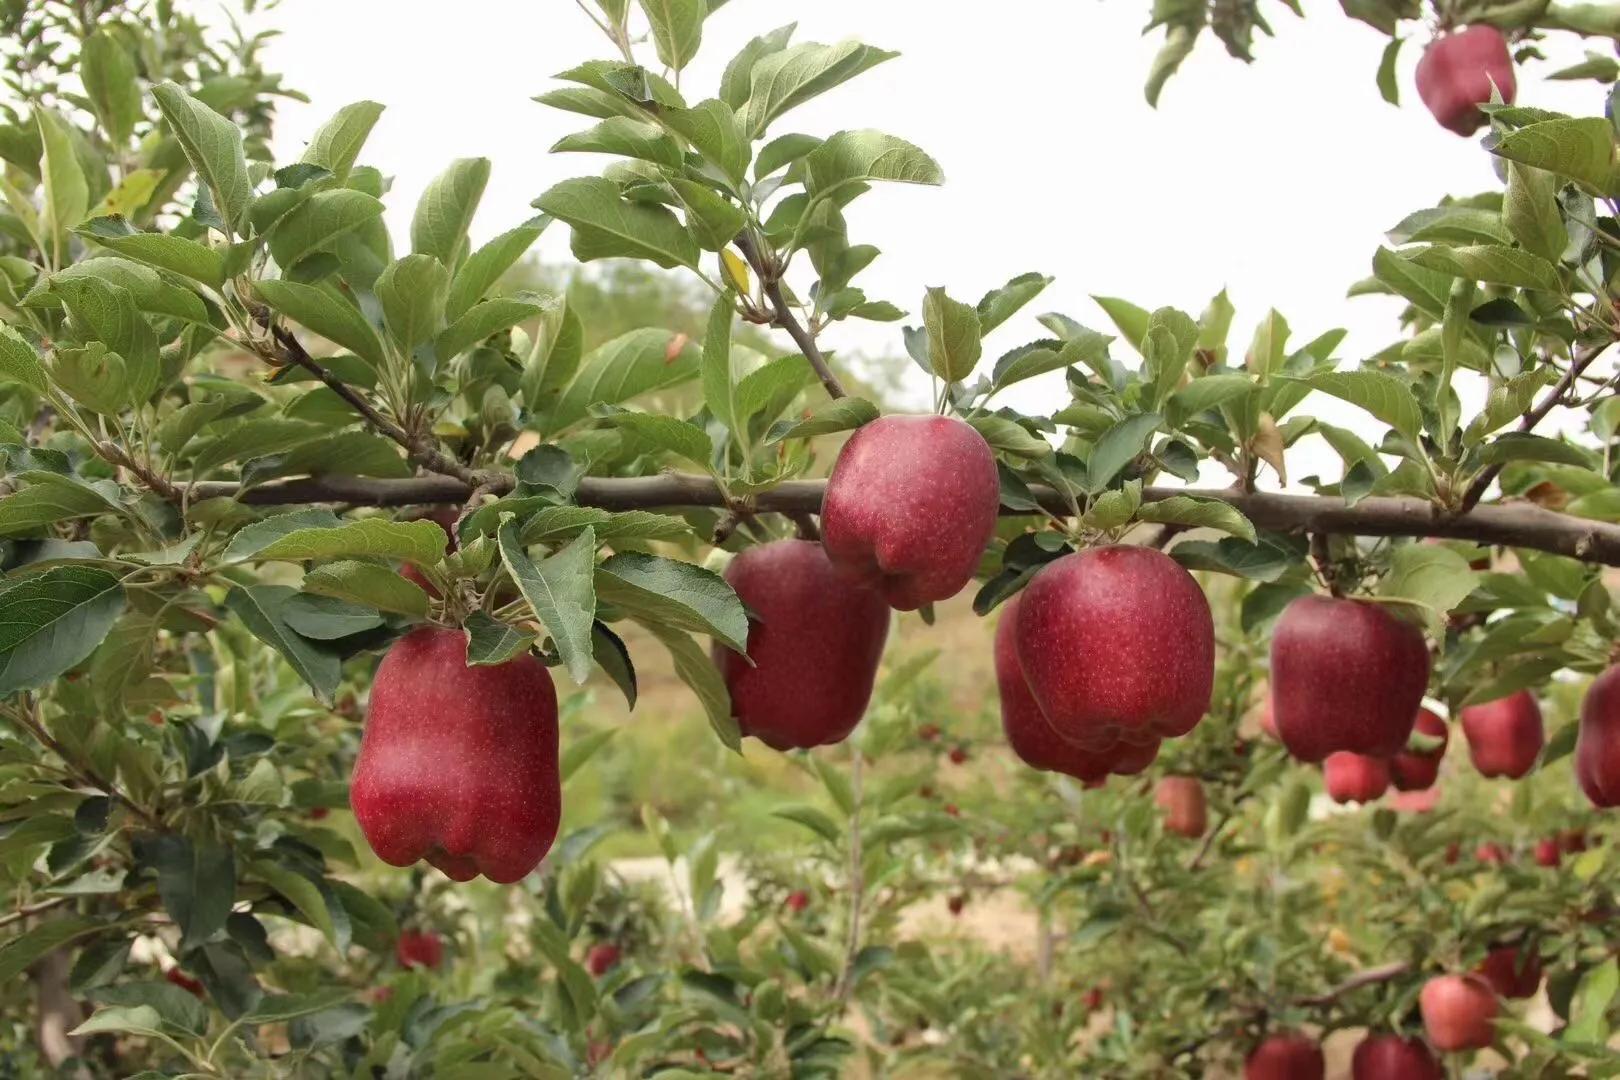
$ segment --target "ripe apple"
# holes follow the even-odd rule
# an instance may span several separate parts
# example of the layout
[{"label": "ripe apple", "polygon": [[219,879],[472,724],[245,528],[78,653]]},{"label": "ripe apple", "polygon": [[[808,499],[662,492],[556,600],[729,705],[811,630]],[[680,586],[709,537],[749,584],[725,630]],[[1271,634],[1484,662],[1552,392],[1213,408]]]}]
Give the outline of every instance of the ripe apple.
[{"label": "ripe apple", "polygon": [[1460,135],[1469,136],[1487,121],[1478,106],[1491,102],[1493,85],[1506,103],[1514,102],[1516,94],[1515,70],[1505,37],[1496,27],[1481,24],[1439,37],[1429,44],[1416,68],[1416,83],[1420,98],[1442,126]]},{"label": "ripe apple", "polygon": [[1284,745],[1299,761],[1318,762],[1334,751],[1348,751],[1387,759],[1404,749],[1428,682],[1431,658],[1420,629],[1394,615],[1387,606],[1359,600],[1312,595],[1293,600],[1278,620],[1271,648],[1271,681],[1276,723]]},{"label": "ripe apple", "polygon": [[1501,997],[1509,999],[1526,999],[1534,996],[1542,981],[1543,967],[1539,951],[1511,946],[1499,946],[1491,949],[1474,973],[1484,979]]},{"label": "ripe apple", "polygon": [[1428,1038],[1435,1048],[1447,1052],[1482,1048],[1490,1045],[1494,1037],[1494,1020],[1500,1010],[1496,994],[1486,981],[1474,975],[1447,974],[1428,979],[1420,993],[1419,1006]]},{"label": "ripe apple", "polygon": [[733,559],[723,574],[751,613],[746,658],[716,643],[712,654],[725,679],[740,728],[776,750],[804,748],[840,742],[858,725],[868,703],[889,627],[890,610],[878,593],[838,574],[819,544],[802,540],[780,540],[750,548]]},{"label": "ripe apple", "polygon": [[1537,841],[1534,850],[1534,857],[1537,865],[1546,868],[1555,868],[1560,865],[1562,852],[1559,841],[1555,838],[1545,838]]},{"label": "ripe apple", "polygon": [[1367,1035],[1356,1048],[1352,1058],[1352,1080],[1444,1080],[1444,1072],[1440,1063],[1426,1045],[1418,1037],[1403,1039],[1395,1034]]},{"label": "ripe apple", "polygon": [[392,866],[408,866],[423,857],[454,880],[465,881],[481,873],[496,883],[516,882],[532,871],[553,844],[561,814],[556,694],[548,671],[531,653],[497,665],[469,667],[466,662],[466,635],[459,630],[423,626],[397,640],[378,667],[370,698],[369,712],[351,783],[351,805],[360,828],[376,854]]},{"label": "ripe apple", "polygon": [[1503,698],[1461,709],[1461,722],[1473,762],[1480,773],[1487,777],[1522,778],[1533,767],[1545,742],[1542,716],[1534,697],[1525,689]]},{"label": "ripe apple", "polygon": [[785,898],[784,905],[791,913],[796,914],[803,912],[809,906],[809,895],[807,891],[800,889],[792,892]]},{"label": "ripe apple", "polygon": [[1341,751],[1329,755],[1322,763],[1326,790],[1332,800],[1339,804],[1371,802],[1382,796],[1389,787],[1390,769],[1388,762],[1382,759]]},{"label": "ripe apple", "polygon": [[1016,651],[1031,690],[1045,717],[1062,738],[1095,752],[1106,752],[1122,742],[1138,747],[1191,732],[1208,708],[1213,684],[1214,645],[1213,622],[1208,602],[1193,577],[1171,558],[1149,547],[1108,546],[1066,555],[1042,567],[1025,589],[1017,616]]},{"label": "ripe apple", "polygon": [[396,958],[403,968],[422,967],[436,970],[442,964],[443,946],[442,939],[435,931],[402,930],[396,940]]},{"label": "ripe apple", "polygon": [[1289,1033],[1271,1035],[1264,1040],[1250,1053],[1245,1062],[1244,1080],[1322,1080],[1325,1074],[1325,1059],[1319,1044],[1306,1036]]},{"label": "ripe apple", "polygon": [[1509,860],[1508,852],[1500,845],[1494,842],[1482,842],[1476,847],[1475,856],[1476,860],[1487,865],[1501,866],[1506,864]]},{"label": "ripe apple", "polygon": [[994,531],[999,509],[999,481],[994,455],[982,436],[962,420],[939,416],[886,416],[858,428],[841,450],[826,486],[821,515],[822,544],[837,568],[877,591],[895,609],[910,610],[955,596],[971,579]]},{"label": "ripe apple", "polygon": [[1409,747],[1403,749],[1390,759],[1391,781],[1399,791],[1421,791],[1429,789],[1434,784],[1449,741],[1448,726],[1438,715],[1426,708],[1419,708],[1413,731],[1428,738],[1439,740],[1439,745],[1430,750],[1415,750]]},{"label": "ripe apple", "polygon": [[1166,776],[1159,781],[1155,793],[1155,803],[1165,811],[1164,831],[1192,839],[1202,837],[1207,825],[1207,806],[1205,793],[1199,778],[1187,776]]},{"label": "ripe apple", "polygon": [[609,942],[599,942],[590,947],[586,955],[586,968],[593,977],[601,977],[618,963],[622,954],[619,945]]},{"label": "ripe apple", "polygon": [[1620,806],[1620,667],[1613,667],[1598,676],[1588,690],[1582,704],[1576,759],[1576,774],[1583,791],[1594,805],[1601,808]]}]

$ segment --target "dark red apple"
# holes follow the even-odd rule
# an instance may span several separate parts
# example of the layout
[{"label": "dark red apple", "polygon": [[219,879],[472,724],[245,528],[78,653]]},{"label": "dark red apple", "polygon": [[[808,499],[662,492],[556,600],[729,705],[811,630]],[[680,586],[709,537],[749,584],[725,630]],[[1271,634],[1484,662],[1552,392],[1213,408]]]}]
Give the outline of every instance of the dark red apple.
[{"label": "dark red apple", "polygon": [[999,510],[999,480],[993,453],[981,435],[961,420],[939,416],[884,416],[856,430],[842,449],[826,486],[821,515],[822,542],[836,567],[879,592],[894,609],[909,610],[952,597],[971,580],[994,530]]},{"label": "dark red apple", "polygon": [[1150,547],[1108,546],[1066,555],[1042,567],[1022,594],[1016,629],[1016,652],[1040,710],[1061,737],[1093,752],[1107,752],[1122,742],[1139,747],[1190,732],[1209,707],[1213,683],[1214,643],[1211,610],[1195,579],[1173,559]]},{"label": "dark red apple", "polygon": [[1390,784],[1390,766],[1384,759],[1341,751],[1329,755],[1322,763],[1326,790],[1332,800],[1339,804],[1371,802],[1383,795]]},{"label": "dark red apple", "polygon": [[1325,1059],[1319,1044],[1306,1036],[1291,1033],[1271,1035],[1261,1042],[1247,1057],[1244,1068],[1244,1080],[1322,1080],[1325,1074]]},{"label": "dark red apple", "polygon": [[351,805],[364,836],[378,856],[391,865],[406,866],[424,858],[454,880],[465,881],[481,873],[496,883],[516,882],[533,870],[554,842],[560,816],[557,705],[552,679],[543,665],[529,653],[499,665],[468,667],[464,632],[423,626],[395,642],[379,666],[372,687],[368,717],[351,784]]},{"label": "dark red apple", "polygon": [[437,969],[442,962],[443,948],[442,939],[435,931],[402,930],[396,940],[396,957],[401,966]]},{"label": "dark red apple", "polygon": [[1284,745],[1299,761],[1318,762],[1337,750],[1385,758],[1392,757],[1406,746],[1428,681],[1431,657],[1420,629],[1394,615],[1387,606],[1359,600],[1312,595],[1293,600],[1278,621],[1271,646],[1271,682],[1276,723]]},{"label": "dark red apple", "polygon": [[1559,841],[1555,838],[1544,838],[1537,842],[1534,849],[1534,857],[1537,865],[1546,868],[1554,868],[1560,865],[1562,852]]},{"label": "dark red apple", "polygon": [[1475,974],[1484,979],[1501,997],[1509,999],[1526,999],[1534,996],[1542,981],[1543,967],[1539,953],[1533,950],[1525,950],[1512,946],[1498,946],[1490,950],[1485,958],[1475,970]]},{"label": "dark red apple", "polygon": [[1475,856],[1478,861],[1487,865],[1499,866],[1504,865],[1510,860],[1505,848],[1495,842],[1482,842],[1476,847]]},{"label": "dark red apple", "polygon": [[1533,767],[1545,742],[1542,716],[1534,697],[1525,689],[1503,698],[1461,709],[1461,722],[1473,762],[1480,773],[1487,777],[1522,778]]},{"label": "dark red apple", "polygon": [[1438,715],[1426,708],[1419,708],[1415,722],[1414,733],[1439,742],[1433,749],[1415,750],[1409,745],[1390,759],[1391,782],[1399,791],[1423,791],[1432,787],[1436,780],[1449,740],[1448,726]]},{"label": "dark red apple", "polygon": [[1489,984],[1477,976],[1449,974],[1430,978],[1420,993],[1419,1006],[1428,1038],[1435,1048],[1447,1052],[1482,1048],[1490,1045],[1494,1037],[1494,1020],[1500,1010],[1496,994]]},{"label": "dark red apple", "polygon": [[1187,776],[1165,776],[1159,782],[1155,791],[1155,802],[1164,812],[1164,827],[1167,832],[1194,839],[1202,836],[1207,826],[1207,804],[1204,789],[1198,778]]},{"label": "dark red apple", "polygon": [[1420,98],[1442,126],[1460,135],[1469,136],[1487,121],[1479,106],[1492,100],[1493,83],[1504,102],[1514,102],[1516,94],[1515,70],[1505,37],[1496,27],[1481,24],[1439,37],[1429,44],[1417,65],[1416,83]]},{"label": "dark red apple", "polygon": [[809,893],[803,889],[791,892],[786,898],[784,902],[785,907],[792,913],[797,914],[803,912],[809,905]]},{"label": "dark red apple", "polygon": [[1598,676],[1588,690],[1582,704],[1575,768],[1580,785],[1591,802],[1600,809],[1620,806],[1620,667],[1613,667]]},{"label": "dark red apple", "polygon": [[1357,1047],[1352,1058],[1352,1080],[1444,1080],[1444,1072],[1439,1062],[1426,1045],[1418,1038],[1402,1038],[1394,1034],[1368,1035]]},{"label": "dark red apple", "polygon": [[588,949],[585,959],[585,965],[592,977],[600,977],[619,963],[622,954],[619,946],[610,942],[598,942]]},{"label": "dark red apple", "polygon": [[777,750],[804,748],[840,742],[852,732],[865,713],[889,628],[890,611],[879,594],[838,574],[819,545],[805,540],[780,540],[747,549],[731,561],[724,575],[751,613],[747,659],[716,643],[712,657],[724,676],[740,729]]}]

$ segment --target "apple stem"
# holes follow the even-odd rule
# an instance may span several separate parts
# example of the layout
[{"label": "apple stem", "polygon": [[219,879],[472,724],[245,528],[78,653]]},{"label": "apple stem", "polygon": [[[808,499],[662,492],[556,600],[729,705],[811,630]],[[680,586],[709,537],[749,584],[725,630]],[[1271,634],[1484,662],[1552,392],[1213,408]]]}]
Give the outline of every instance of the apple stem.
[{"label": "apple stem", "polygon": [[1338,568],[1332,557],[1328,534],[1320,532],[1311,534],[1310,543],[1311,552],[1320,577],[1332,596],[1336,598],[1343,596],[1343,590],[1339,579]]}]

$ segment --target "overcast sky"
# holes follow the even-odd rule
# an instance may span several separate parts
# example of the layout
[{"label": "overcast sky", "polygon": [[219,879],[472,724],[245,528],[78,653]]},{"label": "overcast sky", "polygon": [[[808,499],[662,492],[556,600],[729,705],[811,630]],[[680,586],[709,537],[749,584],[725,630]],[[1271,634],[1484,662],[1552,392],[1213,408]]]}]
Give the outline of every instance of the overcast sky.
[{"label": "overcast sky", "polygon": [[[1345,299],[1346,287],[1370,273],[1370,257],[1390,225],[1443,195],[1495,188],[1490,159],[1476,143],[1440,129],[1416,99],[1411,76],[1424,38],[1407,43],[1400,61],[1401,109],[1383,103],[1373,82],[1385,38],[1322,2],[1302,21],[1272,6],[1277,38],[1257,41],[1258,63],[1241,65],[1208,38],[1167,87],[1156,111],[1145,104],[1140,87],[1160,40],[1140,34],[1149,5],[1130,1],[1006,0],[994,5],[888,0],[732,0],[706,23],[702,50],[681,81],[689,101],[712,96],[726,61],[751,37],[797,18],[797,40],[836,41],[850,36],[903,55],[789,114],[775,130],[825,135],[845,127],[873,127],[911,140],[935,157],[947,175],[944,188],[880,185],[847,213],[852,241],[876,244],[885,253],[858,281],[869,295],[916,313],[925,286],[941,285],[968,303],[1015,274],[1038,270],[1057,279],[1029,309],[986,341],[987,359],[1043,333],[1032,316],[1055,309],[1104,331],[1112,328],[1089,296],[1115,294],[1149,308],[1170,304],[1195,314],[1224,286],[1238,309],[1231,346],[1245,348],[1255,322],[1274,306],[1290,321],[1297,345],[1334,326],[1352,331],[1339,356],[1348,367],[1392,340],[1399,303],[1381,298]],[[487,155],[494,173],[473,233],[479,242],[533,215],[529,202],[558,180],[599,171],[607,158],[547,152],[556,139],[593,121],[535,104],[530,97],[557,86],[552,74],[613,49],[571,0],[286,0],[263,21],[284,31],[271,50],[273,66],[314,103],[283,106],[277,157],[290,161],[335,107],[364,97],[387,105],[363,158],[394,178],[388,220],[403,237],[419,191],[451,158]],[[1520,76],[1520,102],[1590,115],[1601,112],[1603,90],[1595,83],[1546,82],[1543,75],[1580,57],[1576,42],[1557,42],[1554,63],[1538,63]],[[898,325],[847,321],[826,332],[827,347],[902,356]],[[1063,405],[1060,381],[1054,375],[1008,396],[1008,404],[1047,413]],[[1361,414],[1315,394],[1307,410],[1346,423]],[[1336,458],[1303,445],[1306,470],[1337,477]],[[566,229],[558,225],[541,240],[543,256],[567,259]],[[912,369],[919,406],[926,402],[926,380]]]}]

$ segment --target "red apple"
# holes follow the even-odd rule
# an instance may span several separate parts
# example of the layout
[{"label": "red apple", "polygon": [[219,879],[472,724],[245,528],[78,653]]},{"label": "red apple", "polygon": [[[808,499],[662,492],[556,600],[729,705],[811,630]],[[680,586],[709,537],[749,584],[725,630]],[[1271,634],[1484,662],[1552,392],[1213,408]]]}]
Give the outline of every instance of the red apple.
[{"label": "red apple", "polygon": [[1369,1035],[1357,1046],[1352,1058],[1352,1080],[1444,1080],[1444,1072],[1439,1062],[1425,1044],[1418,1038],[1403,1039],[1395,1034]]},{"label": "red apple", "polygon": [[1522,778],[1533,767],[1545,742],[1542,716],[1534,697],[1525,689],[1504,698],[1462,709],[1461,722],[1473,762],[1480,773],[1487,777]]},{"label": "red apple", "polygon": [[1166,776],[1160,780],[1155,792],[1155,802],[1165,813],[1164,827],[1166,831],[1189,838],[1202,837],[1207,825],[1207,804],[1204,790],[1198,778],[1186,776]]},{"label": "red apple", "polygon": [[1391,796],[1388,806],[1395,811],[1405,813],[1425,813],[1433,811],[1439,804],[1441,793],[1440,787],[1436,785],[1420,791],[1398,792]]},{"label": "red apple", "polygon": [[1509,860],[1508,852],[1499,844],[1492,842],[1482,842],[1476,847],[1475,856],[1476,860],[1487,865],[1501,866],[1506,864]]},{"label": "red apple", "polygon": [[784,901],[784,906],[792,913],[797,914],[803,912],[809,905],[809,894],[803,889],[791,892]]},{"label": "red apple", "polygon": [[1327,794],[1337,803],[1368,803],[1382,796],[1390,784],[1390,765],[1383,759],[1341,751],[1329,755],[1322,764]]},{"label": "red apple", "polygon": [[1082,1004],[1087,1011],[1094,1011],[1100,1008],[1104,1001],[1104,991],[1099,987],[1092,987],[1086,991],[1082,998]]},{"label": "red apple", "polygon": [[1428,683],[1430,660],[1428,648],[1418,628],[1394,615],[1387,606],[1359,600],[1312,595],[1293,600],[1278,621],[1271,649],[1271,681],[1276,724],[1285,746],[1296,759],[1316,763],[1337,750],[1384,758],[1392,757],[1405,747]]},{"label": "red apple", "polygon": [[1494,1020],[1500,1010],[1497,997],[1489,984],[1477,976],[1449,974],[1430,978],[1420,993],[1419,1005],[1428,1039],[1437,1049],[1448,1052],[1483,1048],[1490,1045],[1494,1037]]},{"label": "red apple", "polygon": [[1275,1034],[1266,1038],[1247,1057],[1244,1068],[1244,1080],[1322,1080],[1325,1074],[1325,1060],[1320,1045],[1308,1037],[1298,1034]]},{"label": "red apple", "polygon": [[1511,999],[1526,999],[1534,996],[1542,981],[1543,967],[1539,953],[1532,950],[1525,950],[1512,946],[1500,946],[1491,949],[1485,958],[1475,970],[1475,974],[1484,979],[1501,997]]},{"label": "red apple", "polygon": [[1430,750],[1415,750],[1407,746],[1389,760],[1392,784],[1400,791],[1422,791],[1432,787],[1436,780],[1449,740],[1448,728],[1444,720],[1427,708],[1419,708],[1416,718],[1414,732],[1430,739],[1438,739],[1439,745]]},{"label": "red apple", "polygon": [[952,748],[947,755],[949,761],[955,765],[963,765],[969,758],[968,752],[965,747],[958,746]]},{"label": "red apple", "polygon": [[962,895],[952,895],[947,902],[947,908],[952,916],[959,916],[965,907],[966,903],[966,897]]},{"label": "red apple", "polygon": [[1560,865],[1562,852],[1559,841],[1555,838],[1544,838],[1537,842],[1534,849],[1534,857],[1537,865],[1546,868],[1554,868]]},{"label": "red apple", "polygon": [[586,955],[586,966],[592,977],[600,977],[616,965],[621,959],[621,950],[618,945],[608,942],[599,942],[590,947]]},{"label": "red apple", "polygon": [[436,969],[441,965],[443,952],[442,939],[435,931],[402,930],[396,940],[396,958],[403,967],[420,967]]},{"label": "red apple", "polygon": [[554,842],[560,816],[557,704],[552,681],[544,666],[529,653],[498,665],[468,667],[465,634],[459,630],[423,626],[395,642],[379,666],[372,687],[368,717],[351,784],[351,804],[363,834],[377,855],[392,866],[407,866],[423,858],[458,882],[481,874],[498,883],[516,882],[533,870]]},{"label": "red apple", "polygon": [[1493,84],[1504,102],[1514,102],[1516,94],[1515,70],[1506,40],[1498,28],[1481,24],[1442,36],[1429,44],[1416,68],[1416,83],[1419,95],[1441,126],[1460,135],[1469,136],[1487,121],[1478,106],[1492,101]]},{"label": "red apple", "polygon": [[1209,707],[1213,683],[1214,644],[1211,608],[1195,580],[1174,560],[1151,547],[1109,546],[1066,555],[1044,566],[1025,589],[1017,618],[1016,647],[1021,666],[1044,716],[1061,737],[1094,752],[1107,752],[1121,742],[1140,747],[1190,732]]},{"label": "red apple", "polygon": [[954,596],[971,580],[994,530],[999,510],[999,481],[994,455],[981,435],[961,420],[939,416],[886,416],[858,428],[843,447],[826,485],[821,517],[822,543],[835,566],[875,590],[895,609],[910,610]]},{"label": "red apple", "polygon": [[1613,667],[1598,676],[1588,690],[1582,704],[1576,758],[1576,774],[1583,791],[1594,805],[1601,808],[1620,806],[1620,667]]},{"label": "red apple", "polygon": [[746,658],[716,643],[712,657],[724,676],[740,729],[777,750],[804,748],[840,742],[857,726],[868,704],[889,627],[890,611],[880,595],[837,574],[820,545],[804,540],[780,540],[748,549],[732,560],[724,575],[751,613]]}]

